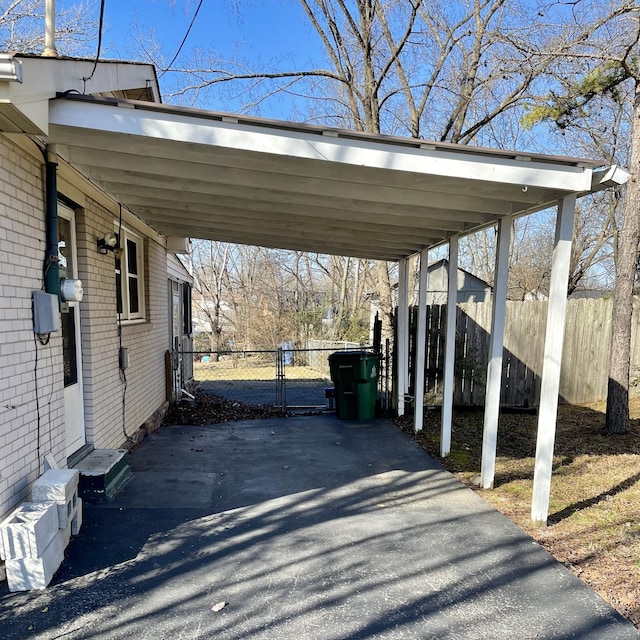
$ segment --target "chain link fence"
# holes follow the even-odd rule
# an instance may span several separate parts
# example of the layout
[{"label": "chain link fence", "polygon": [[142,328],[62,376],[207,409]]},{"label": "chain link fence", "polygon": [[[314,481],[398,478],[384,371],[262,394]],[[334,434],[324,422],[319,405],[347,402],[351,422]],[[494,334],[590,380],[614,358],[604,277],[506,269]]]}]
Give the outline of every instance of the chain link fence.
[{"label": "chain link fence", "polygon": [[327,408],[329,404],[324,391],[334,385],[331,381],[328,360],[329,355],[338,350],[358,350],[368,348],[359,344],[347,342],[309,341],[305,348],[294,349],[227,351],[217,351],[181,352],[182,358],[193,357],[194,365],[194,378],[201,389],[232,400],[260,405],[276,405],[289,410],[314,410]]}]

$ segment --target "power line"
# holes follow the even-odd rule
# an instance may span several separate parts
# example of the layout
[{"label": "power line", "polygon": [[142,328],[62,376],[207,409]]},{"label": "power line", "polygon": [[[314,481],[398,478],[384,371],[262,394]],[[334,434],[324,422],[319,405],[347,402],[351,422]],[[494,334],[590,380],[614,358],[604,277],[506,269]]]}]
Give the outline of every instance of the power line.
[{"label": "power line", "polygon": [[99,23],[98,40],[96,56],[94,62],[93,68],[90,75],[83,79],[84,85],[83,89],[83,93],[85,93],[86,87],[86,82],[91,80],[95,72],[100,57],[102,40],[104,18],[105,0],[101,0],[100,9]]},{"label": "power line", "polygon": [[198,5],[183,39],[177,51],[168,66],[164,69],[163,69],[159,75],[161,76],[165,73],[170,70],[176,60],[182,49],[185,43],[194,24],[204,0],[199,0]]}]

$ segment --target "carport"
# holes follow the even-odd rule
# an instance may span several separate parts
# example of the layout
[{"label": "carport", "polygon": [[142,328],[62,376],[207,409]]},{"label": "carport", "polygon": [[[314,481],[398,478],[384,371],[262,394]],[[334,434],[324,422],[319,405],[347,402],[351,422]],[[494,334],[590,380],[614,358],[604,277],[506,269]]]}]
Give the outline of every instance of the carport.
[{"label": "carport", "polygon": [[[626,182],[626,172],[598,161],[502,151],[359,133],[135,101],[67,93],[49,101],[47,139],[52,149],[152,227],[167,236],[190,237],[399,262],[398,385],[396,396],[398,413],[404,414],[408,363],[408,257],[421,253],[416,389],[424,388],[423,373],[428,249],[449,243],[449,268],[456,273],[459,237],[484,227],[497,226],[498,238],[490,353],[487,381],[481,484],[487,489],[493,486],[499,406],[509,244],[512,218],[553,207],[558,209],[545,346],[531,519],[542,524],[547,518],[556,420],[570,253],[576,197]],[[449,454],[453,395],[456,277],[450,277],[442,423],[442,455]],[[422,428],[423,404],[415,402],[415,429]]]}]

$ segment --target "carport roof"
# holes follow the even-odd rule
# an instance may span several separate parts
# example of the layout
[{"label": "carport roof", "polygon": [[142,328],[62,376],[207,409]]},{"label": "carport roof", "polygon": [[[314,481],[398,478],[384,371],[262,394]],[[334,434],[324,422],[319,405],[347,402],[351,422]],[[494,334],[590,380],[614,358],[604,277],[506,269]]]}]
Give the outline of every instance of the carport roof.
[{"label": "carport roof", "polygon": [[162,235],[212,239],[237,243],[394,261],[447,240],[450,236],[491,225],[506,215],[520,215],[553,206],[566,195],[587,193],[615,184],[616,170],[600,161],[501,151],[353,132],[121,99],[68,95],[50,101],[48,138],[59,154]]}]

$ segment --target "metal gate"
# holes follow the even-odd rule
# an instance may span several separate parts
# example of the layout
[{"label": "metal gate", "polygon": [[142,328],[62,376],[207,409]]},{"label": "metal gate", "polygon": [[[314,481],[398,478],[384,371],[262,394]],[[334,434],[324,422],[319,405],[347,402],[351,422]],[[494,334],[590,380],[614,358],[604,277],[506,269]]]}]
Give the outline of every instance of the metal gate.
[{"label": "metal gate", "polygon": [[[275,350],[177,351],[172,356],[177,360],[192,359],[194,379],[202,390],[236,401],[259,405],[274,405],[290,411],[309,411],[325,409],[328,405],[324,390],[333,386],[330,377],[328,357],[336,348],[318,348],[310,349],[280,348]],[[384,367],[380,382],[380,389],[383,399],[388,396],[389,378]],[[362,349],[367,347],[355,347],[347,350]]]}]

